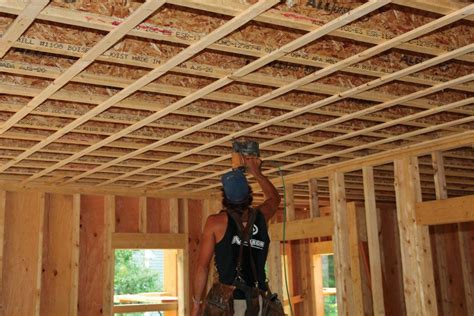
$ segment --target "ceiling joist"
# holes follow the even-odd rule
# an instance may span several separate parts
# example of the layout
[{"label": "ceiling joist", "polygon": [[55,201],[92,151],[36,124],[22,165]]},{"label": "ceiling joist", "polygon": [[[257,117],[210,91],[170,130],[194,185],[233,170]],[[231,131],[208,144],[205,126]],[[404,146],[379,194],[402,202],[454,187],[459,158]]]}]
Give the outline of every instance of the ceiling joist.
[{"label": "ceiling joist", "polygon": [[[277,0],[262,0],[251,6],[231,0],[179,0],[114,3],[104,3],[102,7],[84,6],[81,1],[66,5],[60,2],[0,0],[0,75],[3,79],[0,90],[0,178],[22,187],[41,187],[60,184],[65,188],[80,188],[160,194],[214,190],[219,184],[219,176],[228,169],[230,140],[240,137],[258,139],[266,164],[265,173],[272,177],[277,175],[279,165],[292,184],[311,176],[324,175],[335,166],[352,171],[349,166],[386,162],[391,153],[424,153],[433,148],[442,150],[471,144],[474,112],[474,50],[472,25],[474,6],[448,2],[379,0],[344,3],[336,11],[297,2],[292,8]],[[447,186],[453,195],[472,191],[470,171],[474,168],[469,162],[470,149],[465,147],[447,154],[447,174],[458,179]],[[391,175],[381,175],[393,169],[376,167],[379,199],[394,201]],[[433,185],[427,179],[432,173],[429,159],[420,159],[427,197],[433,195]],[[360,174],[348,182],[348,197],[363,199]],[[304,196],[309,187],[300,185],[295,192],[298,198]],[[324,182],[319,189],[324,197],[328,188]],[[437,136],[440,144],[432,143]]]}]

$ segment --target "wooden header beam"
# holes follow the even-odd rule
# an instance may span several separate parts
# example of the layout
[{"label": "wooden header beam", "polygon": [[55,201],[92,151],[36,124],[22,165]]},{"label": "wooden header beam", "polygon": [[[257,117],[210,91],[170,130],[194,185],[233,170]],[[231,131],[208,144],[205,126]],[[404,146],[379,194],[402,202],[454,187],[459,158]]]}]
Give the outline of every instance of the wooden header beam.
[{"label": "wooden header beam", "polygon": [[[286,233],[285,240],[295,240],[311,238],[318,237],[322,237],[331,236],[333,233],[333,221],[332,217],[328,216],[322,217],[317,217],[309,219],[295,220],[289,221],[285,224],[286,226]],[[270,224],[269,231],[270,239],[273,241],[283,241],[283,223],[276,223]]]},{"label": "wooden header beam", "polygon": [[149,233],[145,234],[139,233],[112,233],[112,248],[115,249],[185,249],[187,241],[187,234],[169,233]]},{"label": "wooden header beam", "polygon": [[441,200],[422,202],[416,204],[416,222],[421,225],[436,225],[456,223],[474,221],[474,195],[467,196]]}]

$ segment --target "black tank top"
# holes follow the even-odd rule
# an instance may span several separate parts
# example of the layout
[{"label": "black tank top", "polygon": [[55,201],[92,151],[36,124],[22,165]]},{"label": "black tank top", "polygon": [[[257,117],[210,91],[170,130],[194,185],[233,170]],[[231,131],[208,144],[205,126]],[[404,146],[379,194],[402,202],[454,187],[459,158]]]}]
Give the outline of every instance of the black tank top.
[{"label": "black tank top", "polygon": [[[236,224],[230,215],[226,213],[228,222],[226,231],[222,240],[217,243],[215,247],[215,262],[220,282],[226,284],[231,285],[236,277],[236,267],[239,254],[240,244],[240,239],[238,236],[238,229]],[[265,265],[268,253],[270,239],[268,234],[266,221],[262,213],[258,209],[250,243],[252,246],[252,254],[256,266],[259,288],[266,291],[266,282]],[[243,277],[248,286],[254,286],[255,282],[251,268],[249,248],[244,244],[242,263],[242,270]],[[245,299],[243,291],[237,290],[234,293],[234,299]]]}]

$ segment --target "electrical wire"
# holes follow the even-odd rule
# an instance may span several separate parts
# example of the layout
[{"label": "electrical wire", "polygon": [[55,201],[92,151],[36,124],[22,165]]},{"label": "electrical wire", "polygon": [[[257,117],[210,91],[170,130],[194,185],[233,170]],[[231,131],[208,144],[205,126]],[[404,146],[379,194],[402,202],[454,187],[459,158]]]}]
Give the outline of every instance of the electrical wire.
[{"label": "electrical wire", "polygon": [[[283,256],[285,259],[286,253],[285,251],[286,247],[286,223],[287,219],[286,214],[286,190],[284,178],[283,173],[279,165],[278,169],[282,180],[283,192],[283,198],[284,202],[283,209],[283,236],[282,240],[283,244]],[[291,315],[294,316],[293,308],[289,291],[288,280],[287,269],[287,265],[285,260],[283,264],[284,272],[285,284],[290,310]]]}]

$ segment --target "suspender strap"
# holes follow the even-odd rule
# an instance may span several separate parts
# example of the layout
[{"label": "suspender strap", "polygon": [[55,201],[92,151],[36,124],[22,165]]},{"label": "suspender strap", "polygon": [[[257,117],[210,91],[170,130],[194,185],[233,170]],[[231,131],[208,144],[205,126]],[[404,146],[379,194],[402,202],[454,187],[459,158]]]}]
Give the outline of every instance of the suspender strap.
[{"label": "suspender strap", "polygon": [[238,229],[239,237],[241,240],[239,251],[239,255],[236,268],[237,272],[237,278],[242,277],[242,268],[243,246],[244,242],[246,242],[249,248],[250,260],[252,272],[254,278],[257,285],[258,286],[257,272],[251,249],[251,238],[253,231],[253,227],[256,219],[257,213],[253,208],[249,208],[249,216],[247,224],[245,228],[243,226],[242,219],[235,213],[237,212],[228,211],[232,218],[236,224]]}]

